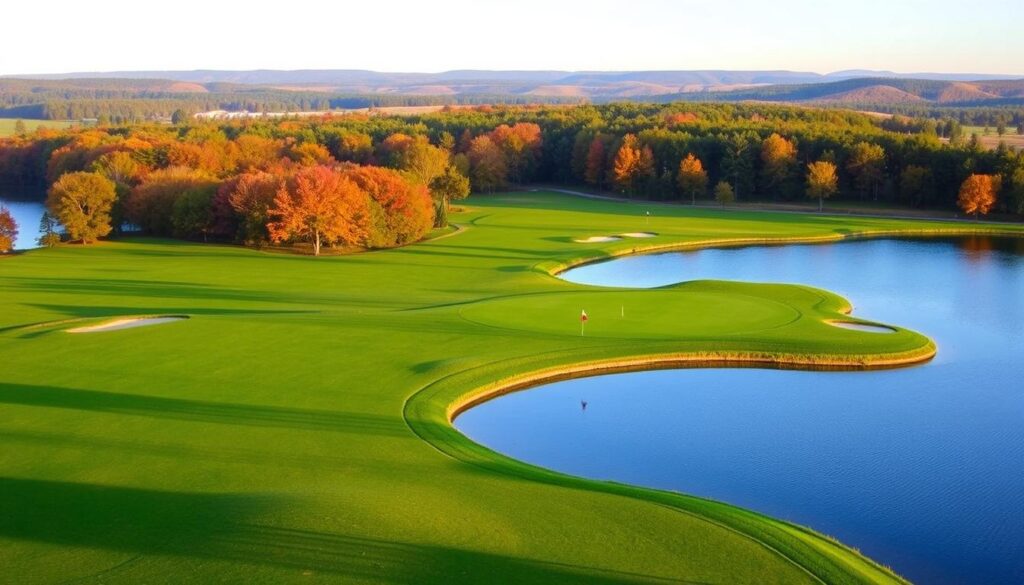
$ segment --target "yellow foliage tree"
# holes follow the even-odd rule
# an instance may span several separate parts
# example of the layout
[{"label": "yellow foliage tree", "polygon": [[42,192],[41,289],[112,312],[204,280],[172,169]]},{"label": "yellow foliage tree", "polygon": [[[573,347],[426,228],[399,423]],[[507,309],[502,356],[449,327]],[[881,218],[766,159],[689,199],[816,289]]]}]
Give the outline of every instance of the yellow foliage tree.
[{"label": "yellow foliage tree", "polygon": [[818,199],[819,203],[819,211],[823,210],[823,200],[830,197],[838,191],[838,182],[835,164],[827,161],[818,161],[807,165],[807,187],[806,192],[808,197]]}]

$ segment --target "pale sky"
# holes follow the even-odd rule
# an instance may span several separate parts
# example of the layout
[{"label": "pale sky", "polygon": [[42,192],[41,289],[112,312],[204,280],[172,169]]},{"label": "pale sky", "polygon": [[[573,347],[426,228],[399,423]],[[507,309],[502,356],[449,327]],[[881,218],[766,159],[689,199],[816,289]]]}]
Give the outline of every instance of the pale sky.
[{"label": "pale sky", "polygon": [[1024,0],[768,0],[706,1],[684,0],[521,0],[513,1],[481,0],[393,0],[274,2],[261,3],[184,0],[158,3],[99,0],[33,0],[4,3],[0,28],[0,74],[135,70],[244,69],[367,69],[380,71],[433,72],[455,69],[594,70],[771,69],[824,72],[856,68],[893,70],[899,72],[954,72],[1024,74]]}]

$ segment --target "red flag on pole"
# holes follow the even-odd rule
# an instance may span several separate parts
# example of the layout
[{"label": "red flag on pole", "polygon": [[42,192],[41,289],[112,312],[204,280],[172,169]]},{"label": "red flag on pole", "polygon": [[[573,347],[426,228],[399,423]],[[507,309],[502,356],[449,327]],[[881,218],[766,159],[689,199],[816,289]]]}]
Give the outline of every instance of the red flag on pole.
[{"label": "red flag on pole", "polygon": [[586,313],[584,309],[581,313],[580,320],[581,322],[585,322],[589,319],[587,314]]}]

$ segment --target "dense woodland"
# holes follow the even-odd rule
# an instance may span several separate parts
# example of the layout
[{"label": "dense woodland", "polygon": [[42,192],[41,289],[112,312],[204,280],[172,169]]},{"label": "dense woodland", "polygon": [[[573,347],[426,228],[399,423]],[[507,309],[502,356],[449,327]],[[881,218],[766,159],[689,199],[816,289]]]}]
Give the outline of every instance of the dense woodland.
[{"label": "dense woodland", "polygon": [[[928,208],[960,208],[975,214],[993,210],[1024,214],[1024,154],[1008,148],[985,150],[969,137],[941,141],[934,126],[898,119],[886,121],[847,111],[762,105],[696,104],[615,104],[602,106],[477,107],[416,116],[332,116],[304,119],[191,122],[177,125],[126,125],[67,131],[41,131],[0,141],[0,182],[42,183],[53,188],[68,174],[95,174],[112,184],[112,226],[126,221],[156,234],[250,242],[313,240],[320,236],[284,228],[286,207],[299,204],[304,194],[330,183],[358,227],[325,231],[326,244],[384,247],[419,239],[433,224],[443,225],[448,201],[465,196],[469,188],[484,193],[533,182],[578,186],[654,200],[796,201],[811,197]],[[983,205],[965,206],[963,198],[967,186],[979,187]]]}]

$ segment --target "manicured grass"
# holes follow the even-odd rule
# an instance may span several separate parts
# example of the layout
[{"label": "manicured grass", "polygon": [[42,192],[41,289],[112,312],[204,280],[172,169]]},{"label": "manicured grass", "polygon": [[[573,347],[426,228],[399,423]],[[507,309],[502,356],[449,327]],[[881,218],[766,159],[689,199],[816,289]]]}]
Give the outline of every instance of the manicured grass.
[{"label": "manicured grass", "polygon": [[[0,511],[0,567],[16,583],[248,583],[713,582],[718,583],[885,582],[899,579],[857,554],[814,533],[731,506],[672,493],[576,479],[511,460],[464,439],[447,422],[455,406],[539,375],[555,376],[581,361],[607,367],[638,366],[637,355],[667,361],[698,357],[845,363],[927,356],[929,340],[907,329],[884,335],[839,329],[823,323],[849,308],[837,295],[807,287],[700,281],[649,291],[601,289],[567,283],[549,275],[557,268],[642,247],[716,241],[820,240],[871,232],[987,230],[986,224],[959,224],[703,210],[587,200],[532,192],[476,198],[452,218],[464,231],[406,248],[342,257],[313,258],[228,247],[143,239],[33,251],[0,260]],[[63,330],[123,315],[179,315],[188,320],[104,333],[68,334]],[[574,237],[653,230],[658,238],[578,245]],[[586,337],[578,334],[580,308],[591,314]]]},{"label": "manicured grass", "polygon": [[[77,121],[69,120],[39,120],[23,119],[27,132],[33,132],[40,126],[56,130],[67,128],[81,124]],[[0,137],[10,136],[14,134],[17,119],[0,118]]]}]

